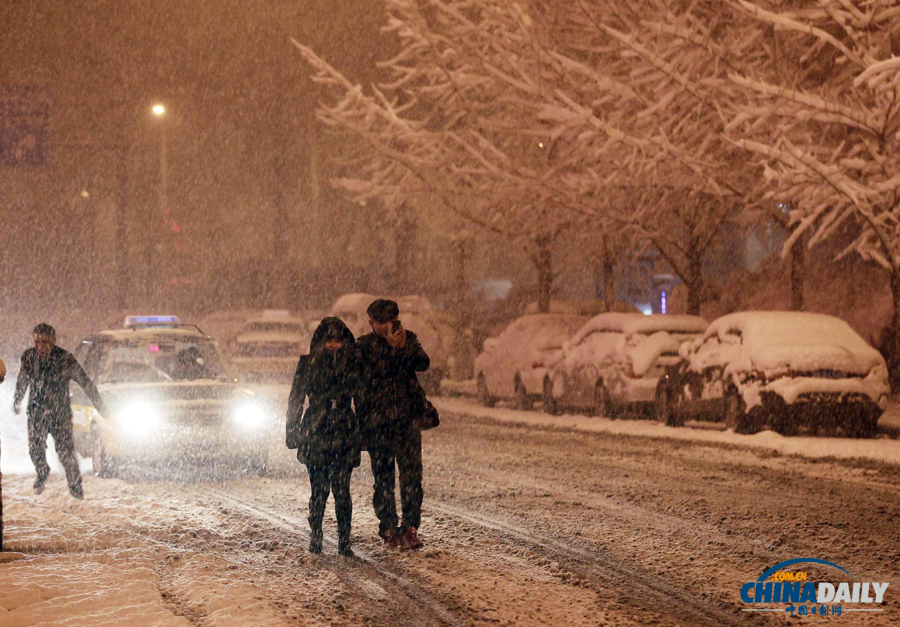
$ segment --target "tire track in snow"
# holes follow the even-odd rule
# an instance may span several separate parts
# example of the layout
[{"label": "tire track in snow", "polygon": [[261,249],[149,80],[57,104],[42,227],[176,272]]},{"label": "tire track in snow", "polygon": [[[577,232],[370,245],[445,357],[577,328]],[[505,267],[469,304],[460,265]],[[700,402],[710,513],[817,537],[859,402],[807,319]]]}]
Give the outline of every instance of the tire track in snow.
[{"label": "tire track in snow", "polygon": [[694,599],[689,592],[676,588],[660,579],[625,565],[598,549],[576,546],[551,538],[501,517],[463,509],[445,503],[429,500],[427,509],[479,526],[506,540],[512,545],[527,547],[537,554],[558,562],[568,571],[588,581],[592,581],[607,589],[612,589],[619,595],[649,609],[674,615],[692,625],[729,626],[746,626],[748,618]]},{"label": "tire track in snow", "polygon": [[[364,596],[377,601],[382,601],[390,596],[392,591],[400,589],[414,609],[409,618],[409,624],[417,626],[422,625],[446,625],[456,627],[463,627],[467,624],[425,589],[406,577],[380,564],[369,551],[354,546],[354,551],[358,559],[375,572],[377,576],[366,574],[361,577],[357,576],[352,567],[335,569],[334,573],[349,587],[356,589]],[[216,489],[203,491],[203,495],[213,495],[222,501],[276,527],[294,534],[298,532],[308,535],[308,521],[281,513],[276,510],[248,499]],[[324,537],[325,542],[332,550],[338,545],[334,533],[325,532]],[[392,624],[404,624],[395,620]],[[408,613],[408,609],[404,607],[404,613]]]}]

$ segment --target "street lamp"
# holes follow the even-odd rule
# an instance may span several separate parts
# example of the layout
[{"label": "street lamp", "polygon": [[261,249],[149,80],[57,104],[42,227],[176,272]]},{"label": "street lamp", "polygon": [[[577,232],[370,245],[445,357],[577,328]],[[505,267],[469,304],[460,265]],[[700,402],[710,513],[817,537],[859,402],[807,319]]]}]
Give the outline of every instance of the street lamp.
[{"label": "street lamp", "polygon": [[[148,226],[165,219],[168,214],[168,170],[166,125],[163,119],[167,112],[165,106],[159,102],[151,106],[152,115],[160,120],[159,169],[160,173],[159,202],[159,209],[160,215],[155,221],[151,216]],[[147,275],[148,281],[147,286],[148,298],[152,299],[154,295],[155,266],[154,261],[154,244],[152,234],[147,243]]]}]

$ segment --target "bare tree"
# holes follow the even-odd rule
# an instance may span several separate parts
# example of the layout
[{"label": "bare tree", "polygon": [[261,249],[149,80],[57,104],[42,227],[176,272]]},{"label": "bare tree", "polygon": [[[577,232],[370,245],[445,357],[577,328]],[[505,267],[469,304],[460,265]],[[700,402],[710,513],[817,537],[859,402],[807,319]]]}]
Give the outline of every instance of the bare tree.
[{"label": "bare tree", "polygon": [[[509,3],[449,2],[414,3],[395,0],[387,2],[388,29],[398,34],[400,51],[382,64],[389,77],[384,83],[364,89],[352,83],[307,47],[296,44],[314,70],[314,80],[327,86],[334,99],[318,108],[319,119],[348,140],[347,164],[358,174],[335,181],[358,201],[379,198],[389,206],[421,205],[413,199],[422,199],[469,222],[523,243],[537,271],[541,310],[549,310],[553,277],[551,252],[555,241],[585,218],[583,214],[564,210],[563,186],[557,171],[558,155],[545,123],[534,115],[532,103],[517,96],[510,97],[507,80],[494,62],[501,51],[491,48],[492,37],[483,37],[485,31],[503,30],[511,18],[514,26],[527,28],[522,13]],[[496,12],[503,3],[507,11]],[[527,56],[527,45],[520,52]]]},{"label": "bare tree", "polygon": [[900,11],[891,3],[850,0],[795,0],[787,3],[774,0],[700,0],[696,2],[627,3],[629,7],[646,9],[633,23],[629,46],[676,85],[691,77],[690,88],[713,96],[722,118],[721,135],[762,163],[770,199],[790,204],[793,231],[784,248],[786,254],[804,237],[810,247],[837,234],[854,233],[854,239],[839,255],[856,254],[883,267],[889,276],[894,305],[889,337],[894,339],[888,355],[895,381],[900,377],[900,222],[897,218],[900,182],[900,111],[898,107]]}]

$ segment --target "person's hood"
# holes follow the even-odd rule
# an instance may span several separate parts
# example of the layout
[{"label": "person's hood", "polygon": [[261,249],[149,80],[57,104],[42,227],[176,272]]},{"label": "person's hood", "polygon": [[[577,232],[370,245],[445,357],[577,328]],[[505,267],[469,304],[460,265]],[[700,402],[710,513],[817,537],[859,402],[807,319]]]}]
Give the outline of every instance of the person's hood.
[{"label": "person's hood", "polygon": [[324,346],[326,337],[333,328],[337,330],[344,342],[345,348],[355,345],[355,339],[352,333],[342,320],[336,317],[326,317],[320,323],[313,334],[310,345],[310,354],[314,355],[325,350]]}]

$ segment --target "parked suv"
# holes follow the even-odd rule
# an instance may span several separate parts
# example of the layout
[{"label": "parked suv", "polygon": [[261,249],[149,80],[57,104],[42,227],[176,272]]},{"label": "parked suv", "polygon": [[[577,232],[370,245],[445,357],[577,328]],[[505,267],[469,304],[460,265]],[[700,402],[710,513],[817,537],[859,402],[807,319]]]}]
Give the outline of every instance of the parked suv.
[{"label": "parked suv", "polygon": [[857,437],[875,436],[878,420],[886,406],[889,387],[885,361],[879,352],[870,346],[844,321],[827,315],[796,312],[745,312],[723,316],[712,323],[702,338],[687,344],[682,348],[680,361],[667,369],[656,390],[656,412],[658,419],[670,425],[680,426],[688,417],[722,421],[739,433],[755,433],[767,427],[785,435],[792,435],[805,427],[811,434],[826,433]]},{"label": "parked suv", "polygon": [[586,409],[597,415],[615,417],[622,409],[631,408],[651,407],[654,401],[657,381],[666,366],[677,362],[679,346],[682,342],[701,336],[708,324],[703,318],[687,315],[652,315],[621,313],[606,313],[593,317],[564,345],[561,357],[550,369],[544,378],[543,395],[544,409],[550,413],[559,413],[563,408],[574,407]]},{"label": "parked suv", "polygon": [[96,384],[108,406],[109,415],[100,415],[77,384],[71,386],[74,434],[77,451],[84,457],[92,457],[95,473],[103,477],[114,476],[122,466],[133,462],[159,464],[185,460],[234,462],[253,472],[264,475],[267,465],[266,431],[274,418],[271,410],[250,391],[238,385],[214,340],[193,326],[182,325],[175,316],[129,316],[123,329],[102,331],[85,337],[75,351],[76,357]]}]

